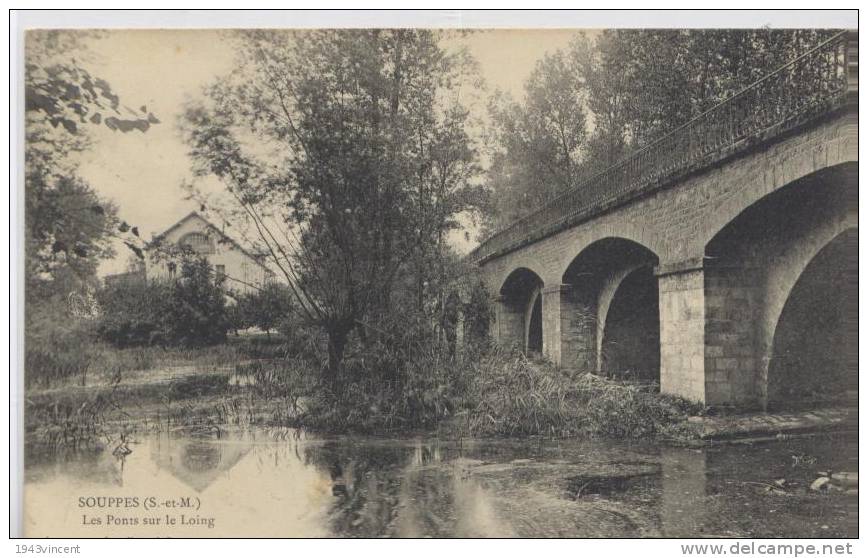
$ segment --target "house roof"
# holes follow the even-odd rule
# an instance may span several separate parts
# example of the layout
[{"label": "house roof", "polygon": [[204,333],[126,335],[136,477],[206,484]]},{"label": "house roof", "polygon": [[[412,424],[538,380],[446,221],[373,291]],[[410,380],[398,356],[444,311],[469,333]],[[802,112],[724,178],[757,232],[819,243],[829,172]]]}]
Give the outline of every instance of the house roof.
[{"label": "house roof", "polygon": [[151,241],[147,244],[146,249],[152,248],[155,244],[188,221],[195,218],[201,221],[218,235],[222,241],[231,243],[237,249],[250,258],[266,270],[272,271],[261,262],[263,255],[257,255],[251,252],[225,233],[215,225],[203,217],[196,211],[192,211],[173,225],[161,233],[153,237]]}]

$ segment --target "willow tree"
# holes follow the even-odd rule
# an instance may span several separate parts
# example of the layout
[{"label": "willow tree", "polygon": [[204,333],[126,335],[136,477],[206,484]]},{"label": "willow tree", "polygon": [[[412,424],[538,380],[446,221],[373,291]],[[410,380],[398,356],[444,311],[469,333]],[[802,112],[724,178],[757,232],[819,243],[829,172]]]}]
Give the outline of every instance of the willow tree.
[{"label": "willow tree", "polygon": [[400,276],[425,273],[427,256],[441,248],[444,232],[455,225],[455,216],[472,204],[476,154],[468,130],[468,114],[457,98],[471,68],[465,55],[445,51],[436,32],[425,30],[374,30],[258,31],[234,33],[240,59],[236,70],[208,87],[204,99],[189,106],[181,123],[198,174],[219,177],[231,202],[208,205],[234,230],[247,231],[281,273],[297,302],[297,309],[327,334],[329,350],[328,380],[336,382],[348,337],[357,328],[364,336],[378,317],[392,311],[393,292]]}]

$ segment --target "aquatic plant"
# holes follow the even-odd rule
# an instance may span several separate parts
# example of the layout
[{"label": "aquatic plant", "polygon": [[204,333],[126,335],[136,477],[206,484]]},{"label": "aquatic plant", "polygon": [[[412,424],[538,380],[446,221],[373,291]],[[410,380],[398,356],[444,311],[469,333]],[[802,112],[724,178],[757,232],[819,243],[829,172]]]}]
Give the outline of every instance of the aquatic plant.
[{"label": "aquatic plant", "polygon": [[465,436],[492,436],[538,435],[555,437],[594,436],[621,438],[634,438],[660,436],[680,438],[692,436],[685,426],[687,415],[699,409],[683,399],[656,393],[652,386],[611,380],[593,374],[564,371],[547,362],[530,360],[519,352],[492,348],[469,373],[471,377],[465,400],[465,408],[450,426]]}]

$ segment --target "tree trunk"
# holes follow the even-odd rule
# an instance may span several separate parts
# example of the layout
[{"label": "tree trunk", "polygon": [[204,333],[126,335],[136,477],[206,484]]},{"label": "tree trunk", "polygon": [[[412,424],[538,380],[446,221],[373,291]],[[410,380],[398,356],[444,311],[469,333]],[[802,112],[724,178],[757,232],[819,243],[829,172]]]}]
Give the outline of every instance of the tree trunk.
[{"label": "tree trunk", "polygon": [[328,342],[328,360],[326,372],[326,383],[331,390],[336,393],[339,386],[339,374],[349,333],[352,329],[342,326],[335,328],[331,328],[327,330]]}]

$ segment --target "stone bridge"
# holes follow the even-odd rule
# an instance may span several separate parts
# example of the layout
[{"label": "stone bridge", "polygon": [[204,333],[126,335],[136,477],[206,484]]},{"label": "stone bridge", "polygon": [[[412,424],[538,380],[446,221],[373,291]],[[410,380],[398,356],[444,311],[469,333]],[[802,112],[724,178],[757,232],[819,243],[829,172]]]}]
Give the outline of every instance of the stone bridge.
[{"label": "stone bridge", "polygon": [[489,238],[471,254],[496,300],[492,335],[498,343],[541,353],[560,366],[659,381],[662,391],[709,404],[765,407],[787,397],[800,374],[821,382],[830,367],[850,369],[849,386],[855,390],[857,350],[857,204],[858,34],[843,32],[639,151]]}]

